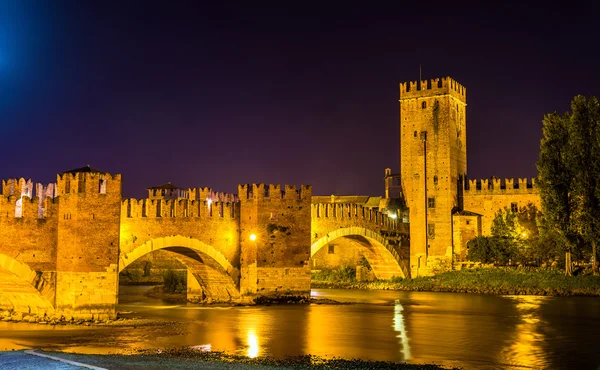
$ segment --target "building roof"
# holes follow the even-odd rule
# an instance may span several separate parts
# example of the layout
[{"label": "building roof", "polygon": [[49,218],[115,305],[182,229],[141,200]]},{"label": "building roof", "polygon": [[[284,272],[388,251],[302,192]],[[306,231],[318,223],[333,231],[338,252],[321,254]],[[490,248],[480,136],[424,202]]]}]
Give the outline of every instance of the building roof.
[{"label": "building roof", "polygon": [[147,188],[147,190],[186,190],[175,185],[168,182],[168,183],[161,185],[156,186]]},{"label": "building roof", "polygon": [[453,214],[453,216],[482,216],[482,215],[477,213],[465,210],[461,210],[463,211],[458,211]]},{"label": "building roof", "polygon": [[74,169],[67,171],[62,172],[62,174],[69,173],[69,174],[82,173],[93,173],[106,174],[107,172],[96,169],[91,167],[90,165],[86,165],[86,166],[80,168]]}]

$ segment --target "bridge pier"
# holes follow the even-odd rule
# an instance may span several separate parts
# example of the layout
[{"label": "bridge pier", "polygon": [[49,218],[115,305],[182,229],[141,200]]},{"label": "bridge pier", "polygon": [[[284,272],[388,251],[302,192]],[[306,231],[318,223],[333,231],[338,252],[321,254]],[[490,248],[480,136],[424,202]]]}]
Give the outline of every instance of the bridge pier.
[{"label": "bridge pier", "polygon": [[250,298],[257,296],[283,295],[310,296],[310,240],[311,220],[310,216],[312,191],[311,186],[303,186],[298,190],[293,186],[286,186],[283,190],[277,185],[252,184],[254,185],[239,185],[238,192],[241,207],[240,220],[241,269],[240,291],[243,297]]}]

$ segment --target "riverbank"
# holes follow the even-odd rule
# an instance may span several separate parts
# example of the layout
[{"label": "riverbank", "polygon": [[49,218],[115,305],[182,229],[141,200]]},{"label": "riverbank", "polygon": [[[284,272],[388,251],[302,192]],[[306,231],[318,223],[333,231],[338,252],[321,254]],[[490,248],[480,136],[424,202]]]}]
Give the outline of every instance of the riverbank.
[{"label": "riverbank", "polygon": [[[63,353],[59,352],[28,351],[0,352],[0,361],[5,369],[20,369],[26,367],[33,367],[42,368],[65,362],[74,365],[94,366],[98,368],[141,369],[163,369],[167,368],[188,369],[321,369],[374,369],[378,370],[397,369],[447,369],[449,368],[430,364],[414,364],[334,358],[325,358],[309,355],[280,358],[264,357],[251,358],[244,356],[198,350],[191,348],[145,351],[129,355],[98,355]],[[41,355],[45,358],[36,357]]]},{"label": "riverbank", "polygon": [[313,280],[311,284],[312,288],[355,289],[368,289],[441,292],[470,293],[505,295],[533,295],[556,296],[600,296],[600,277],[588,275],[565,276],[563,272],[556,270],[528,270],[513,268],[480,268],[448,272],[433,276],[408,279],[377,280],[369,282]]}]

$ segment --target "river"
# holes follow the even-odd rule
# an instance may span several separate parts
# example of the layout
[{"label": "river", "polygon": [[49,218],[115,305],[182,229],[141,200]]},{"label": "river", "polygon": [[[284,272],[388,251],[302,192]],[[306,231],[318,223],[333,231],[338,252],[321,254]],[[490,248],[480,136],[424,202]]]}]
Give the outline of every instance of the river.
[{"label": "river", "polygon": [[509,368],[597,369],[600,364],[600,344],[597,340],[600,329],[600,299],[589,297],[502,296],[450,293],[313,289],[312,296],[352,303],[343,305],[304,305],[209,307],[170,304],[143,296],[146,287],[121,287],[119,310],[140,318],[166,320],[171,323],[161,326],[114,327],[56,326],[0,322],[0,350],[30,348],[87,353],[124,353],[139,348],[147,349],[188,346],[251,356],[277,356],[308,354],[323,356],[416,363],[430,363],[476,369]]}]

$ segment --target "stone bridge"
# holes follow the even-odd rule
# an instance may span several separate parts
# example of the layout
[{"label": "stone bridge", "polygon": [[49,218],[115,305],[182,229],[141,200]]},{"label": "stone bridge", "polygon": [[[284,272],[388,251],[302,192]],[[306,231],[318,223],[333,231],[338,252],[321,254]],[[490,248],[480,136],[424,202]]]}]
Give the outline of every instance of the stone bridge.
[{"label": "stone bridge", "polygon": [[395,276],[405,278],[409,276],[408,269],[409,254],[408,231],[408,224],[402,223],[397,219],[393,219],[378,211],[358,204],[322,203],[312,204],[311,221],[311,257],[315,258],[320,251],[324,254],[323,248],[335,243],[345,248],[357,248],[360,255],[365,257],[377,278],[382,279],[388,279]]},{"label": "stone bridge", "polygon": [[86,167],[57,175],[57,183],[45,186],[23,179],[3,180],[0,201],[0,310],[81,318],[115,318],[118,299],[119,273],[141,257],[158,250],[166,250],[186,266],[188,271],[188,301],[230,301],[249,300],[260,295],[281,294],[310,295],[310,259],[331,242],[345,241],[349,247],[358,248],[368,261],[377,277],[406,276],[407,246],[401,241],[406,239],[407,225],[374,210],[354,204],[311,204],[312,191],[311,186],[239,185],[237,194],[216,193],[207,188],[150,190],[148,199],[121,199],[121,177]]}]

